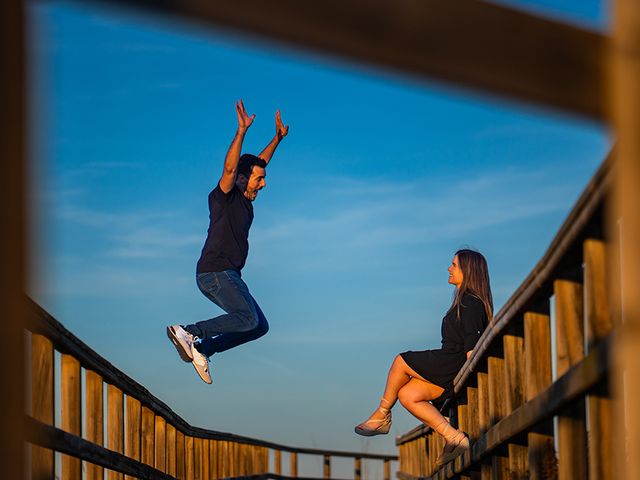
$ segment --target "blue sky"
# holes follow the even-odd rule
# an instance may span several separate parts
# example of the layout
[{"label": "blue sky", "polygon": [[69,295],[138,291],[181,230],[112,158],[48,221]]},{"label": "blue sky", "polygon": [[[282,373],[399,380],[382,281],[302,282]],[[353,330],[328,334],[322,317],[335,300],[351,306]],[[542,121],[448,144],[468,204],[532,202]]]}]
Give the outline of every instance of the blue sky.
[{"label": "blue sky", "polygon": [[[195,425],[296,445],[382,452],[394,451],[392,436],[366,440],[353,435],[353,426],[368,415],[379,397],[389,364],[397,352],[438,347],[441,319],[451,298],[446,269],[456,248],[471,246],[485,253],[490,264],[495,304],[499,308],[530,271],[609,148],[607,132],[598,124],[447,88],[358,65],[260,43],[220,32],[211,33],[53,2],[31,6],[34,147],[33,204],[36,212],[32,295],[75,334]],[[256,200],[249,258],[243,276],[268,317],[272,329],[265,338],[212,358],[213,387],[202,384],[190,365],[180,362],[163,331],[168,323],[189,323],[221,312],[198,292],[193,275],[207,226],[207,195],[219,178],[222,162],[236,127],[234,101],[240,97],[257,117],[245,140],[245,151],[258,153],[274,134],[274,111],[279,108],[291,130],[268,169],[267,187]],[[606,30],[606,16],[600,1],[506,1],[596,29]],[[396,407],[392,434],[404,433],[418,422]]]}]

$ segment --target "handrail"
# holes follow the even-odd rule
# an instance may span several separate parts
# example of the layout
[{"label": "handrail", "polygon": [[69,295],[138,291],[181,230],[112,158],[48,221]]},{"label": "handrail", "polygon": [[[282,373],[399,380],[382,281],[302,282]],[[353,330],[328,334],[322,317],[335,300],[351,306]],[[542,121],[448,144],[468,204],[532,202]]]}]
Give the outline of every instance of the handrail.
[{"label": "handrail", "polygon": [[[54,460],[51,451],[57,451],[73,457],[75,461],[62,457],[63,477],[78,478],[81,459],[91,465],[90,478],[103,478],[97,469],[106,468],[139,478],[191,478],[186,472],[201,471],[201,478],[298,478],[298,454],[324,456],[323,478],[331,479],[331,457],[354,458],[354,478],[361,479],[361,460],[384,461],[384,479],[391,479],[390,462],[398,460],[398,456],[361,452],[353,452],[289,446],[254,438],[192,426],[163,402],[84,343],[29,297],[25,297],[30,313],[27,329],[32,333],[32,387],[34,402],[31,415],[26,416],[25,423],[28,439],[37,449],[34,454],[33,472],[52,471]],[[53,351],[61,352],[62,428],[54,428],[53,375]],[[104,423],[103,384],[107,384],[107,448],[102,445]],[[282,475],[281,452],[290,453],[290,477]],[[81,367],[86,371],[84,408],[81,404],[80,381]],[[81,412],[86,408],[87,437],[81,435]],[[269,471],[270,450],[273,454],[274,473]]]},{"label": "handrail", "polygon": [[558,267],[566,253],[582,232],[591,219],[592,215],[602,204],[605,196],[613,181],[612,160],[614,154],[612,151],[594,175],[566,219],[543,256],[528,276],[507,301],[495,316],[493,324],[485,330],[475,346],[471,356],[465,363],[454,380],[455,393],[458,393],[465,384],[469,376],[487,351],[493,341],[505,329],[515,316],[533,302],[536,296],[540,296],[540,290],[552,280],[553,273]]},{"label": "handrail", "polygon": [[176,413],[167,405],[152,394],[143,386],[128,376],[96,352],[74,335],[38,304],[31,299],[27,297],[33,314],[29,327],[32,332],[42,334],[50,340],[58,351],[72,355],[80,362],[81,366],[94,371],[102,376],[104,380],[122,390],[125,394],[133,396],[140,400],[142,404],[169,420],[184,434],[212,440],[222,440],[270,448],[292,453],[318,455],[328,455],[338,457],[356,457],[366,459],[389,460],[397,460],[398,456],[360,452],[351,452],[290,446],[230,433],[211,430],[192,426]]},{"label": "handrail", "polygon": [[[593,176],[539,262],[500,310],[482,336],[454,381],[454,396],[441,409],[454,425],[470,434],[471,450],[444,466],[436,466],[435,457],[442,449],[444,440],[423,424],[396,438],[400,453],[398,478],[402,480],[433,479],[448,479],[480,470],[493,478],[531,476],[544,478],[560,471],[560,476],[582,478],[588,470],[596,477],[612,478],[611,455],[606,453],[610,445],[613,412],[609,382],[616,333],[612,313],[617,310],[610,303],[607,270],[620,260],[608,257],[604,222],[605,204],[613,182],[612,152]],[[551,328],[555,325],[556,379],[551,372],[552,339]],[[587,424],[591,429],[587,436]]]}]

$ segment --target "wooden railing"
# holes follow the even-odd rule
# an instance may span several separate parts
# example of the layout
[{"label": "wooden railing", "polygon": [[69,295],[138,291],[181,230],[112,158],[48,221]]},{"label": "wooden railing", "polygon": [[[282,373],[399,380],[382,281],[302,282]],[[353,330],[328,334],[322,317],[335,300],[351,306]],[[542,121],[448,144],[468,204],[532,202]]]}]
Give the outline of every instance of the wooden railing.
[{"label": "wooden railing", "polygon": [[608,283],[610,268],[616,268],[619,263],[608,257],[607,245],[604,241],[606,198],[612,182],[611,160],[607,159],[594,176],[541,260],[497,314],[454,381],[455,398],[444,406],[442,412],[471,437],[471,450],[439,469],[434,460],[443,448],[443,439],[423,424],[396,439],[400,457],[398,478],[403,479],[429,478],[566,479],[613,479],[614,453],[612,447],[613,416],[610,390],[611,348],[614,331]]},{"label": "wooden railing", "polygon": [[[242,436],[192,427],[146,389],[119,370],[77,338],[49,314],[28,299],[32,315],[27,333],[31,355],[31,375],[27,383],[31,396],[31,415],[25,415],[25,428],[31,447],[31,479],[36,480],[53,479],[57,468],[55,451],[62,453],[59,468],[63,480],[83,479],[83,462],[86,479],[102,479],[106,470],[108,479],[127,478],[209,480],[228,478],[277,479],[298,478],[298,455],[314,455],[323,457],[323,478],[332,478],[331,457],[351,457],[354,462],[354,479],[362,479],[362,459],[383,461],[384,479],[391,479],[391,462],[398,460],[397,456],[291,447]],[[282,452],[289,454],[289,476],[282,475]],[[54,379],[59,375],[60,405],[55,402]],[[60,419],[60,428],[55,427],[56,412]],[[56,361],[55,351],[60,352],[60,363]],[[103,441],[106,427],[106,446]],[[106,406],[103,399],[106,388]]]}]

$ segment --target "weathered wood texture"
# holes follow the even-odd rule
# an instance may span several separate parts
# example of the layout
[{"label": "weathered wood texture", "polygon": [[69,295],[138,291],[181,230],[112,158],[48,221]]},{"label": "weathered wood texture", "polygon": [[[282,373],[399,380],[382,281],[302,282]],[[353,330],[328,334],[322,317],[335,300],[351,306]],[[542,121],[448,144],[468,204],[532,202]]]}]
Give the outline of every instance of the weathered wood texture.
[{"label": "weathered wood texture", "polygon": [[141,461],[148,465],[153,466],[155,462],[155,449],[154,445],[155,435],[155,417],[154,412],[145,406],[142,406],[141,425]]},{"label": "weathered wood texture", "polygon": [[[125,434],[125,454],[126,456],[139,461],[141,458],[141,421],[142,416],[141,411],[141,403],[136,399],[130,396],[126,396],[126,411]],[[134,480],[129,476],[125,476],[126,480]]]},{"label": "weathered wood texture", "polygon": [[[85,421],[86,439],[98,445],[103,445],[104,429],[103,381],[101,376],[90,370],[85,370],[85,404],[86,408]],[[103,480],[103,467],[86,462],[85,467],[87,480]]]},{"label": "weathered wood texture", "polygon": [[[122,390],[112,385],[107,385],[107,448],[118,453],[124,453],[124,398]],[[109,471],[107,476],[109,480],[119,480],[123,478],[122,473],[114,471]]]},{"label": "weathered wood texture", "polygon": [[[552,381],[552,376],[550,319],[548,315],[526,312],[524,316],[525,390],[527,401],[531,401],[550,385]],[[553,427],[549,421],[539,427],[537,432],[531,432],[527,434],[528,444],[528,455],[529,475],[532,480],[552,478],[556,470],[556,462],[553,437]]]},{"label": "weathered wood texture", "polygon": [[[31,400],[32,404],[31,415],[37,420],[50,425],[54,424],[54,356],[53,345],[46,337],[36,334],[32,334],[31,339]],[[32,480],[50,480],[54,475],[54,451],[37,446],[32,446],[31,475]]]},{"label": "weathered wood texture", "polygon": [[[554,285],[556,337],[556,360],[557,376],[561,377],[575,364],[584,358],[584,338],[583,287],[579,283],[563,280],[555,280]],[[557,420],[558,468],[559,480],[572,480],[578,478],[587,478],[587,459],[586,426],[584,399],[578,399],[571,405],[565,408]]]},{"label": "weathered wood texture", "polygon": [[[77,436],[81,436],[81,370],[80,363],[71,355],[63,354],[61,357],[61,400],[62,404],[61,415],[61,424],[62,430]],[[81,461],[77,458],[66,455],[62,455],[62,477],[69,480],[80,480],[82,475]]]},{"label": "weathered wood texture", "polygon": [[[613,15],[613,61],[611,65],[612,106],[617,147],[617,177],[615,193],[616,210],[610,218],[610,232],[615,232],[618,219],[622,218],[620,253],[622,268],[621,275],[622,287],[613,298],[620,298],[620,305],[613,306],[617,311],[614,320],[624,319],[617,336],[618,344],[615,349],[616,355],[615,398],[621,401],[625,398],[636,399],[640,397],[640,363],[637,358],[640,347],[640,295],[636,292],[640,281],[640,215],[637,208],[640,203],[640,132],[640,4],[634,0],[615,0]],[[615,439],[616,464],[621,466],[617,479],[640,479],[640,408],[628,408],[626,416],[617,415]]]},{"label": "weathered wood texture", "polygon": [[[586,334],[587,352],[591,351],[597,343],[610,333],[613,327],[611,320],[607,276],[607,248],[604,242],[590,239],[584,242],[584,283]],[[609,396],[609,389],[607,385],[587,396],[587,406],[589,430],[588,434],[589,470],[589,477],[603,480],[614,480],[614,449],[613,426],[614,420],[612,400]]]}]

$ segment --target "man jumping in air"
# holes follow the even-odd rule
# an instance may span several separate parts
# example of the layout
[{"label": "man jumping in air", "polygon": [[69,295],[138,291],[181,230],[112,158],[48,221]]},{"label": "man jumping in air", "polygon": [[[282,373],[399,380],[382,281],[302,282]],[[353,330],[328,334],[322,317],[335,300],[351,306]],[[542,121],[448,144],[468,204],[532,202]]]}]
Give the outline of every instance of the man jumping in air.
[{"label": "man jumping in air", "polygon": [[210,219],[207,237],[196,270],[197,285],[203,294],[227,313],[220,316],[185,326],[175,325],[167,327],[167,335],[175,346],[182,360],[192,363],[204,382],[212,384],[209,368],[209,357],[215,353],[224,351],[263,336],[269,330],[266,318],[241,277],[241,271],[248,255],[248,235],[254,217],[252,204],[261,189],[265,187],[265,170],[281,140],[288,134],[289,127],[284,125],[278,110],[275,117],[276,135],[259,155],[241,154],[243,140],[255,117],[246,113],[242,100],[236,104],[238,128],[225,159],[222,175],[218,183],[208,197]]}]

